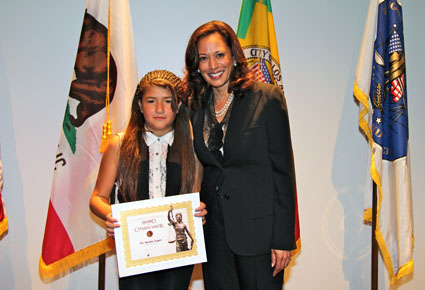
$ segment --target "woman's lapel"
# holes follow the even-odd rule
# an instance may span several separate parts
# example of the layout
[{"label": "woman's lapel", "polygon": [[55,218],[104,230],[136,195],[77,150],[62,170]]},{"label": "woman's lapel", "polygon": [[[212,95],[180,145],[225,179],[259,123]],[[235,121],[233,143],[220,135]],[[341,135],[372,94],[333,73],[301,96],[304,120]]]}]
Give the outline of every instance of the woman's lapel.
[{"label": "woman's lapel", "polygon": [[226,159],[226,152],[229,156],[229,150],[233,149],[238,150],[235,146],[242,140],[243,134],[251,120],[261,98],[261,91],[255,90],[254,89],[249,91],[241,98],[235,98],[231,109],[231,113],[229,123],[226,134],[224,143],[225,161]]}]

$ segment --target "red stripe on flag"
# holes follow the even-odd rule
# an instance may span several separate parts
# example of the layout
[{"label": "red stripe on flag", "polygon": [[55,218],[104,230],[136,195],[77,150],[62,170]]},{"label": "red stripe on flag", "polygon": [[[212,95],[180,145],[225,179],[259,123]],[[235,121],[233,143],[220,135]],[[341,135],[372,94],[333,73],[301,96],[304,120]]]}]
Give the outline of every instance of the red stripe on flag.
[{"label": "red stripe on flag", "polygon": [[392,81],[391,92],[393,95],[393,100],[394,102],[398,102],[401,97],[403,96],[404,88],[404,75],[402,75],[402,76]]},{"label": "red stripe on flag", "polygon": [[255,80],[265,83],[266,83],[266,81],[263,74],[261,70],[258,62],[257,62],[254,64],[249,68],[255,77]]},{"label": "red stripe on flag", "polygon": [[296,197],[295,201],[296,205],[295,203],[295,241],[298,242],[299,242],[300,238],[300,228],[299,221],[298,206],[298,202]]},{"label": "red stripe on flag", "polygon": [[42,249],[42,258],[45,264],[48,265],[61,259],[75,252],[71,241],[65,229],[50,200],[46,224],[44,237]]},{"label": "red stripe on flag", "polygon": [[1,189],[0,191],[0,222],[5,218],[4,209],[3,210],[3,205],[1,197]]}]

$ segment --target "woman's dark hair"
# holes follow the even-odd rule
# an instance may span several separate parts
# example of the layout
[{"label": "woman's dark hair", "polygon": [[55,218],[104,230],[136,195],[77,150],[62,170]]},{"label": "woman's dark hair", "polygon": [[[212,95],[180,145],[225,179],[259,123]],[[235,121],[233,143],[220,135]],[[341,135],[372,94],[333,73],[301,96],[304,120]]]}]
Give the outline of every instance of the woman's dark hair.
[{"label": "woman's dark hair", "polygon": [[185,98],[192,109],[196,110],[205,106],[205,94],[209,87],[208,83],[206,82],[198,71],[199,65],[198,43],[202,38],[214,33],[219,33],[228,46],[236,63],[230,78],[229,88],[229,93],[233,91],[235,97],[241,97],[244,91],[250,89],[252,86],[251,75],[248,68],[246,60],[238,39],[232,28],[227,24],[221,21],[211,21],[202,25],[194,31],[188,43],[185,56],[185,65],[186,70],[185,74],[184,83],[186,91],[185,94]]},{"label": "woman's dark hair", "polygon": [[146,131],[145,124],[145,119],[140,110],[139,103],[142,99],[147,88],[154,86],[165,88],[171,92],[172,96],[172,108],[176,115],[174,123],[174,140],[172,146],[179,156],[178,161],[181,162],[182,182],[180,193],[187,193],[192,192],[192,188],[195,172],[195,168],[194,153],[192,144],[191,131],[189,123],[189,115],[187,107],[183,105],[179,107],[184,94],[183,87],[180,78],[168,71],[164,70],[156,70],[148,73],[141,79],[134,96],[132,103],[130,120],[121,143],[118,170],[118,182],[120,190],[123,194],[125,201],[132,201],[136,200],[137,185],[140,171],[140,165],[142,160],[147,160],[147,146],[144,140],[144,135]]}]

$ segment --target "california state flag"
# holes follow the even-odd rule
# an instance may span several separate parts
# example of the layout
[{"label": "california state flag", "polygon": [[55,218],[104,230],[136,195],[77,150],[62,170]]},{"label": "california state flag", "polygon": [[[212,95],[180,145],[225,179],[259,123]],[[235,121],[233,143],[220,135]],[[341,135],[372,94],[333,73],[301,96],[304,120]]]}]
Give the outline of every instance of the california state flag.
[{"label": "california state flag", "polygon": [[[114,246],[113,242],[106,238],[104,223],[92,214],[89,209],[89,201],[96,179],[101,156],[99,152],[105,115],[110,115],[113,133],[124,130],[128,120],[132,99],[138,82],[130,13],[128,0],[113,0],[109,1],[101,0],[88,0],[72,79],[60,138],[57,151],[50,199],[39,267],[40,274],[43,279],[48,279],[67,271],[88,260],[111,250]],[[109,88],[109,114],[105,109],[107,88]],[[110,56],[108,61],[108,50]]]}]

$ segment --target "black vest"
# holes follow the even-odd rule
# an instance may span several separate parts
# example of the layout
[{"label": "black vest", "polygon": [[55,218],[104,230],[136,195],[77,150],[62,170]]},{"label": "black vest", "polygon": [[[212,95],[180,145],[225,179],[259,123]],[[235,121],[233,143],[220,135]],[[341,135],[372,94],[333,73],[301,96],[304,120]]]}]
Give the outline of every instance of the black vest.
[{"label": "black vest", "polygon": [[[182,179],[181,170],[181,161],[178,153],[173,146],[169,146],[168,148],[166,164],[167,171],[166,174],[166,192],[165,196],[171,196],[180,194],[181,188]],[[137,192],[137,200],[142,200],[149,199],[149,160],[142,160],[140,166],[138,179]],[[120,203],[125,202],[124,198],[121,192],[118,189],[118,199]],[[149,147],[147,147],[146,157],[149,158]]]}]

